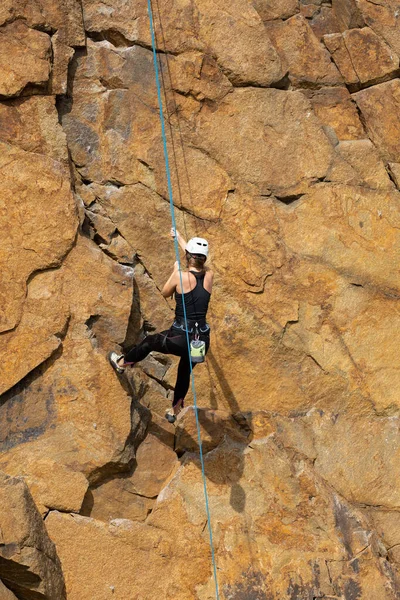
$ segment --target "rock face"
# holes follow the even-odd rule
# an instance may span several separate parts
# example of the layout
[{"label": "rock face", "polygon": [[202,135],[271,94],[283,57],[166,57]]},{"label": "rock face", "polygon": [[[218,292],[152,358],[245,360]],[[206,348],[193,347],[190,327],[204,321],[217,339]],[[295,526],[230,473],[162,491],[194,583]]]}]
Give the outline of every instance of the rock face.
[{"label": "rock face", "polygon": [[399,58],[369,27],[358,29],[352,29],[341,34],[331,34],[324,37],[324,41],[344,79],[347,84],[365,85],[392,77],[399,68]]},{"label": "rock face", "polygon": [[[297,600],[316,598],[351,600],[393,600],[399,596],[400,493],[398,473],[400,234],[400,3],[396,0],[227,0],[174,0],[152,3],[177,227],[187,239],[197,234],[209,239],[215,283],[210,309],[211,347],[205,365],[196,366],[195,379],[221,597],[226,599]],[[149,598],[209,600],[214,594],[192,392],[175,427],[164,421],[164,410],[170,406],[179,361],[156,353],[119,378],[107,363],[108,350],[124,351],[152,331],[168,328],[175,307],[159,293],[175,261],[170,235],[170,215],[146,0],[3,0],[0,7],[0,362],[0,459],[3,518],[0,545],[0,598],[87,600]]]},{"label": "rock face", "polygon": [[[33,30],[19,20],[1,28],[1,48],[0,67],[2,71],[2,77],[0,89],[0,96],[16,96],[29,84],[42,86],[47,82],[50,72],[50,52],[51,46],[50,37],[45,33]],[[10,56],[14,57],[10,63]]]},{"label": "rock face", "polygon": [[[0,519],[1,536],[0,559],[0,577],[3,583],[0,590],[5,586],[23,600],[37,599],[62,600],[66,599],[65,588],[61,569],[54,545],[48,537],[45,526],[37,510],[27,487],[22,478],[11,478],[2,473],[0,479],[1,514]],[[16,597],[5,589],[3,597],[5,600]]]},{"label": "rock face", "polygon": [[333,85],[343,82],[340,74],[331,61],[330,56],[321,45],[304,16],[296,15],[287,20],[270,22],[267,25],[267,31],[279,50],[282,58],[288,66],[289,78],[294,86],[325,85]]},{"label": "rock face", "polygon": [[[254,441],[251,448],[228,439],[206,456],[206,467],[213,519],[217,524],[214,536],[221,597],[293,598],[298,597],[350,597],[353,591],[361,598],[396,598],[396,589],[388,562],[380,557],[385,550],[361,513],[352,507],[316,475],[308,462],[291,451],[281,448],[271,437]],[[116,598],[126,598],[128,594],[159,595],[167,599],[210,598],[214,595],[205,525],[201,480],[197,458],[188,457],[159,497],[151,515],[145,524],[120,519],[105,525],[95,520],[52,512],[46,522],[51,538],[55,540],[65,572],[68,598],[108,598],[112,589]],[[108,561],[102,562],[104,546],[109,549]],[[96,560],[81,560],[90,553]]]}]

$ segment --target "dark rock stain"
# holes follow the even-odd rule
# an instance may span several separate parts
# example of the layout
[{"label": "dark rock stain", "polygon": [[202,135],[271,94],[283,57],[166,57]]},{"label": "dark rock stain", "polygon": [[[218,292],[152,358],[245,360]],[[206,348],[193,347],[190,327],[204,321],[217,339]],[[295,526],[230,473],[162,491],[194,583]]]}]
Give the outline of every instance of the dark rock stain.
[{"label": "dark rock stain", "polygon": [[352,579],[350,579],[345,583],[344,590],[344,594],[345,600],[358,600],[361,598],[362,592],[361,588],[358,582]]},{"label": "dark rock stain", "polygon": [[287,591],[288,599],[293,600],[314,600],[315,596],[315,589],[313,585],[307,585],[290,582]]},{"label": "dark rock stain", "polygon": [[349,558],[351,558],[353,553],[352,550],[352,520],[354,520],[346,507],[335,497],[334,511],[335,515],[335,524],[336,528],[340,531],[342,539],[343,544],[345,548]]},{"label": "dark rock stain", "polygon": [[55,420],[56,409],[53,391],[50,387],[43,389],[40,378],[46,368],[47,364],[42,364],[2,396],[0,404],[0,451],[4,452],[18,445],[32,441],[42,436]]},{"label": "dark rock stain", "polygon": [[350,564],[354,572],[354,573],[358,574],[360,572],[359,561],[358,559],[354,559]]},{"label": "dark rock stain", "polygon": [[276,600],[269,590],[264,577],[260,572],[249,571],[242,573],[242,577],[243,581],[232,585],[224,585],[224,595],[227,600]]}]

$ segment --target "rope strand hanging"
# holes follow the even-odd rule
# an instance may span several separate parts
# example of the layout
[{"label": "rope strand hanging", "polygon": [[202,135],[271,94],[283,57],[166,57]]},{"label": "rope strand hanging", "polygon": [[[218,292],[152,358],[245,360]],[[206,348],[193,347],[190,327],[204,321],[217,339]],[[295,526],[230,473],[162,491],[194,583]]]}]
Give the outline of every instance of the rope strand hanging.
[{"label": "rope strand hanging", "polygon": [[[180,283],[182,292],[182,300],[186,333],[186,339],[188,350],[194,405],[200,457],[205,505],[208,527],[214,580],[215,584],[216,599],[219,600],[219,594],[216,563],[212,532],[207,486],[199,420],[198,413],[196,388],[190,353],[190,344],[183,287],[182,274],[177,236],[175,236],[174,241],[175,253],[179,268]],[[168,190],[172,226],[176,233],[176,224],[170,168],[164,118],[160,79],[157,56],[151,0],[147,0],[147,5],[149,18],[153,57],[155,73],[160,120]]]}]

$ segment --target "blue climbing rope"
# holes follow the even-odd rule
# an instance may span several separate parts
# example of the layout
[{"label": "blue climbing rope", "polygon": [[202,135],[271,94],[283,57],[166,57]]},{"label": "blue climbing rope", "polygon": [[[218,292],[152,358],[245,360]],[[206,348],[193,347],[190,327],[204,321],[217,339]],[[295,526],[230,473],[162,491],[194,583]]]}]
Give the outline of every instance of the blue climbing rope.
[{"label": "blue climbing rope", "polygon": [[[217,600],[219,600],[219,594],[216,563],[212,532],[208,495],[203,452],[202,446],[200,425],[198,416],[197,397],[190,351],[190,342],[189,338],[186,308],[183,288],[182,273],[179,252],[179,246],[176,234],[174,240],[175,254],[179,269],[180,283],[182,292],[183,308],[186,333],[186,339],[188,351],[196,422],[204,492],[206,513],[207,518],[212,561],[216,595]],[[157,89],[158,102],[164,153],[168,190],[172,226],[175,232],[177,231],[173,199],[173,195],[167,143],[163,110],[160,80],[156,48],[152,7],[151,0],[147,0],[153,56]]]}]

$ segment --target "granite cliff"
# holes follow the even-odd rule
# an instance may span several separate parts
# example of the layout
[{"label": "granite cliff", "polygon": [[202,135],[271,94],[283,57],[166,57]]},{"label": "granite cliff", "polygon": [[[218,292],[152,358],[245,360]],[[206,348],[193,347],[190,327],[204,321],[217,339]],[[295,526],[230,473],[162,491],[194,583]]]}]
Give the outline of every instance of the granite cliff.
[{"label": "granite cliff", "polygon": [[[178,227],[185,236],[201,235],[209,240],[216,283],[210,313],[213,343],[205,365],[198,367],[196,381],[221,599],[234,600],[394,600],[400,598],[400,433],[400,0],[153,0]],[[193,410],[186,407],[175,428],[162,418],[170,403],[177,361],[156,354],[119,379],[105,359],[108,349],[127,348],[147,332],[170,325],[173,306],[159,294],[174,259],[146,0],[3,0],[0,9],[0,360],[0,600],[210,600],[215,597]]]}]

